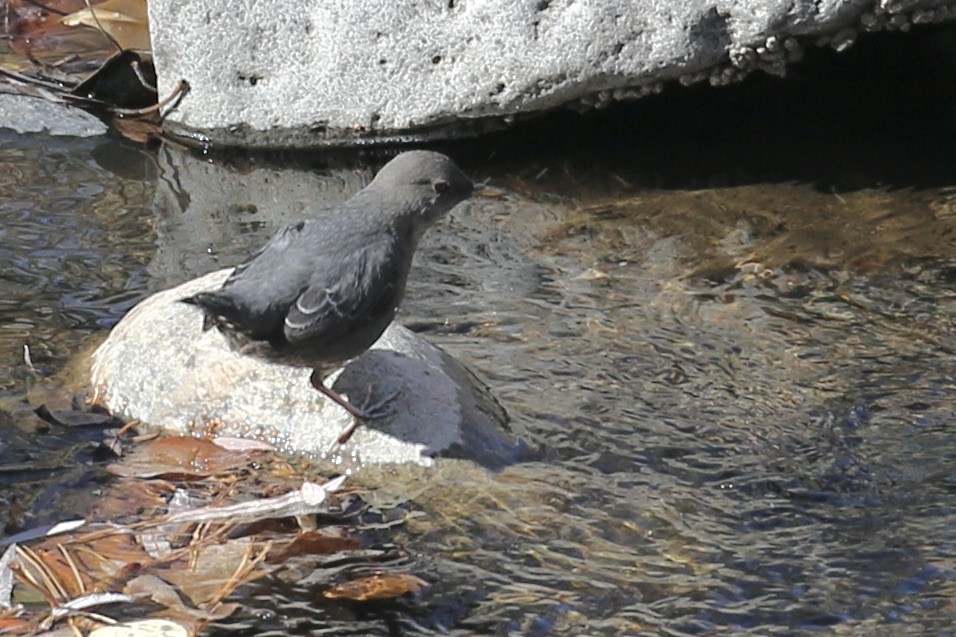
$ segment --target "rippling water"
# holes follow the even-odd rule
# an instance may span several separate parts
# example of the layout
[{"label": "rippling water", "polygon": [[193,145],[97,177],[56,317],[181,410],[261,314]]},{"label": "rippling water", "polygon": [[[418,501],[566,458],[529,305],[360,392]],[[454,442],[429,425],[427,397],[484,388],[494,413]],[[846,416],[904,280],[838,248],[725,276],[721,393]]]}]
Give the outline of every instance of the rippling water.
[{"label": "rippling water", "polygon": [[[22,345],[31,346],[34,363],[43,366],[48,361],[62,361],[82,340],[82,336],[108,328],[144,294],[144,266],[153,247],[150,237],[153,186],[137,168],[152,160],[109,141],[16,135],[0,129],[0,327],[0,350],[4,360],[22,360]],[[107,168],[117,156],[130,163],[128,178],[118,177]],[[8,365],[0,371],[0,388],[12,389],[15,385]]]},{"label": "rippling water", "polygon": [[[401,319],[480,372],[543,459],[491,473],[456,460],[432,470],[369,470],[365,480],[378,487],[373,506],[407,514],[405,523],[380,532],[378,540],[400,546],[408,568],[433,584],[415,599],[366,607],[323,602],[308,584],[267,579],[241,589],[242,612],[214,629],[215,634],[520,634],[524,635],[721,634],[783,635],[813,630],[852,635],[950,635],[956,616],[956,177],[951,154],[916,157],[893,170],[894,152],[876,144],[862,153],[845,139],[816,145],[767,168],[763,157],[714,167],[716,138],[636,147],[590,129],[597,152],[577,153],[573,136],[552,155],[517,143],[453,148],[476,177],[490,176],[510,193],[501,199],[469,202],[425,239]],[[65,140],[0,134],[0,350],[9,364],[0,369],[0,385],[10,397],[22,392],[21,347],[28,342],[40,367],[54,373],[91,334],[100,334],[151,290],[241,259],[282,221],[261,210],[268,193],[240,190],[257,170],[291,170],[255,159],[217,167],[169,148],[154,154],[107,140]],[[30,444],[54,450],[51,436],[35,436],[2,419],[0,446],[5,459],[37,457]],[[64,509],[32,495],[39,484],[34,478],[3,481],[38,518],[57,517]],[[347,190],[357,188],[371,172],[361,161],[357,170],[319,170]],[[242,204],[213,211],[218,194],[218,187]],[[315,171],[299,159],[295,166],[304,181]],[[840,168],[820,163],[841,150]],[[722,146],[720,152],[742,156],[744,148]]]},{"label": "rippling water", "polygon": [[[538,213],[559,221],[533,253],[542,270],[536,290],[509,303],[496,294],[488,326],[469,336],[440,337],[442,345],[482,369],[537,443],[551,450],[553,462],[542,475],[537,467],[520,467],[497,478],[494,498],[475,492],[495,524],[507,519],[508,531],[489,545],[487,534],[472,526],[464,547],[447,547],[447,556],[469,554],[482,570],[470,576],[483,583],[507,573],[502,588],[467,621],[491,632],[510,621],[517,633],[614,634],[644,629],[694,633],[724,630],[769,634],[838,624],[856,634],[871,634],[872,626],[898,621],[923,635],[947,630],[952,620],[954,457],[953,443],[956,329],[956,225],[952,194],[925,197],[939,207],[939,216],[913,205],[913,193],[864,192],[826,197],[805,186],[782,185],[697,193],[640,194],[632,200],[585,209],[541,206]],[[653,218],[708,200],[700,214],[710,231],[687,239]],[[821,238],[816,212],[827,198],[845,210]],[[535,212],[515,210],[501,224],[516,228],[536,227]],[[880,225],[920,229],[887,237]],[[866,259],[862,269],[835,263],[849,257]],[[853,254],[834,255],[833,244],[853,245]]]}]

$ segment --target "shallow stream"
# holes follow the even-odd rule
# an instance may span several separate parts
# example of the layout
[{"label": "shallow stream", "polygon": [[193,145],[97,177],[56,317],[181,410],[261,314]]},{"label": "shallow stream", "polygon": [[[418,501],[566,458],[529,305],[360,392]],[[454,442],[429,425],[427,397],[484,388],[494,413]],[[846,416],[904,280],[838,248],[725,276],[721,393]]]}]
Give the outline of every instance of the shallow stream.
[{"label": "shallow stream", "polygon": [[[518,634],[525,635],[720,634],[792,634],[813,630],[856,635],[950,635],[956,616],[956,168],[952,111],[953,77],[932,89],[885,69],[907,104],[871,85],[872,99],[856,113],[859,73],[842,76],[843,91],[807,103],[800,80],[784,89],[766,79],[720,93],[690,90],[584,118],[559,116],[515,134],[444,146],[475,178],[489,178],[508,195],[464,204],[424,240],[400,319],[480,373],[542,458],[493,473],[453,460],[434,470],[369,470],[384,511],[399,502],[407,520],[382,532],[382,540],[402,547],[411,570],[432,585],[412,600],[365,607],[319,601],[308,585],[266,579],[240,590],[243,611],[213,628],[213,634]],[[40,371],[52,374],[149,292],[241,260],[283,221],[251,204],[186,218],[206,196],[256,170],[307,171],[355,190],[384,156],[231,158],[214,163],[169,147],[154,152],[113,140],[18,136],[0,130],[0,361],[0,387],[10,405],[25,391],[24,343]],[[81,509],[96,487],[84,441],[55,431],[38,433],[16,411],[0,414],[0,504],[28,526]],[[196,189],[197,167],[209,165],[209,183]]]}]

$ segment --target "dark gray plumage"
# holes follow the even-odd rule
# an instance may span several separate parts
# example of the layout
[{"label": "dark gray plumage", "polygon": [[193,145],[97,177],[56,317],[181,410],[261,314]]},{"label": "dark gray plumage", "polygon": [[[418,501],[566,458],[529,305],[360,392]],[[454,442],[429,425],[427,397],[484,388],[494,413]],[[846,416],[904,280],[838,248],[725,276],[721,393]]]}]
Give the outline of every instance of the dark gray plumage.
[{"label": "dark gray plumage", "polygon": [[216,326],[247,354],[288,364],[315,368],[311,383],[352,414],[357,421],[338,438],[343,443],[367,415],[324,386],[321,380],[334,369],[368,349],[391,322],[402,299],[414,251],[427,228],[472,193],[475,184],[447,157],[437,152],[413,151],[400,154],[383,167],[368,186],[340,205],[279,230],[250,260],[237,267],[219,290],[199,293],[182,301],[204,309],[204,330]]}]

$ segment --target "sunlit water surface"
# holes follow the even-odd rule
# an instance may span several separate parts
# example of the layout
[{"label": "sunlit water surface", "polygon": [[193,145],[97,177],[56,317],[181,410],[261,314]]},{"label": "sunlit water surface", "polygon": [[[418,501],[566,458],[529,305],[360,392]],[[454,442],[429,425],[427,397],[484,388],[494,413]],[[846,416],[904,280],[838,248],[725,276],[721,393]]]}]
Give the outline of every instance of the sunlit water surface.
[{"label": "sunlit water surface", "polygon": [[[874,175],[867,165],[837,168],[791,157],[780,175],[734,176],[735,167],[701,168],[671,184],[645,153],[615,147],[609,157],[535,156],[533,150],[496,157],[458,148],[468,171],[507,189],[508,196],[465,204],[426,238],[416,263],[401,319],[478,371],[543,458],[492,473],[452,460],[429,472],[369,472],[368,482],[382,484],[380,509],[400,504],[409,519],[375,536],[402,548],[406,568],[432,584],[413,599],[366,606],[328,602],[308,583],[264,579],[240,590],[241,612],[212,630],[217,634],[434,634],[611,635],[632,634],[788,634],[815,629],[849,635],[950,635],[956,610],[956,180],[911,181],[906,170]],[[154,210],[153,193],[165,175],[152,153],[110,141],[0,135],[0,354],[0,384],[12,404],[23,391],[22,347],[29,344],[36,367],[51,374],[153,288],[148,266],[157,248],[153,223],[176,212]],[[43,475],[1,472],[8,507],[27,507],[26,522],[60,517],[85,487],[74,466],[90,463],[78,440],[31,432],[28,421],[5,415],[0,446],[5,464],[58,457],[65,468]],[[217,264],[237,263],[276,228],[266,220],[208,249]],[[203,272],[201,259],[182,268],[181,281]]]}]

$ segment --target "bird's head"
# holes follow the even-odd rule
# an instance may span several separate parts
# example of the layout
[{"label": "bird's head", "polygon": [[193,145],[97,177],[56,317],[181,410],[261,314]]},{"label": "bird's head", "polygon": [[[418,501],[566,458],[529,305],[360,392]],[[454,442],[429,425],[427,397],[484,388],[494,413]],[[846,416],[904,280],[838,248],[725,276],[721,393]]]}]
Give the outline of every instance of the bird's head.
[{"label": "bird's head", "polygon": [[400,199],[406,212],[413,215],[412,221],[418,232],[422,232],[459,203],[470,197],[476,186],[451,159],[441,153],[418,150],[402,153],[394,158],[381,169],[369,186]]}]

